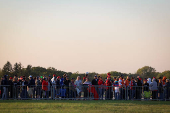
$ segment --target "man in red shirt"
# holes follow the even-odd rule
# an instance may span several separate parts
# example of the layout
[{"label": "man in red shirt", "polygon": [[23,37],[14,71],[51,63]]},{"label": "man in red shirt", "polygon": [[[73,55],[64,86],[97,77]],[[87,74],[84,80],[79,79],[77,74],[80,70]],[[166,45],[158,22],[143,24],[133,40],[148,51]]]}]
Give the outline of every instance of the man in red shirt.
[{"label": "man in red shirt", "polygon": [[48,83],[47,78],[44,78],[44,79],[42,83],[43,96],[44,99],[46,96],[46,92],[48,89]]},{"label": "man in red shirt", "polygon": [[112,86],[111,88],[111,82],[110,77],[107,77],[106,84],[106,100],[111,100],[111,90]]}]

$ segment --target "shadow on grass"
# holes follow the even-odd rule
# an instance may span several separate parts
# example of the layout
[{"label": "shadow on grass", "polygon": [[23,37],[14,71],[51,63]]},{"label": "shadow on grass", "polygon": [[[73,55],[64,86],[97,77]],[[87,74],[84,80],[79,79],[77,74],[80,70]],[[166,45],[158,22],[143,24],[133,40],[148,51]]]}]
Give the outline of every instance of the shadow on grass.
[{"label": "shadow on grass", "polygon": [[145,105],[159,105],[157,104],[164,105],[170,105],[170,101],[136,101],[126,100],[128,101],[122,100],[0,100],[0,103],[24,103],[22,104],[27,103],[50,103],[48,104],[55,103],[78,103],[87,104],[91,103],[102,104],[130,104]]}]

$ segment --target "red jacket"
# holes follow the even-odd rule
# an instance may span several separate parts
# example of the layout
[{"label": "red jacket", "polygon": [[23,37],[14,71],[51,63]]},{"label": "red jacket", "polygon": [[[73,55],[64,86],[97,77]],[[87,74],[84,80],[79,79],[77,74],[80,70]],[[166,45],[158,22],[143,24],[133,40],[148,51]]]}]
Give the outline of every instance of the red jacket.
[{"label": "red jacket", "polygon": [[98,85],[104,85],[103,82],[103,80],[99,80],[98,83]]},{"label": "red jacket", "polygon": [[[98,85],[104,85],[103,80],[99,80],[98,83]],[[101,88],[100,86],[99,88]]]},{"label": "red jacket", "polygon": [[42,89],[45,91],[49,90],[48,89],[48,82],[44,80],[43,79],[42,85]]},{"label": "red jacket", "polygon": [[[110,80],[106,80],[106,86],[111,86],[111,84]],[[107,87],[106,89],[109,90],[107,89],[111,89],[111,87]]]}]

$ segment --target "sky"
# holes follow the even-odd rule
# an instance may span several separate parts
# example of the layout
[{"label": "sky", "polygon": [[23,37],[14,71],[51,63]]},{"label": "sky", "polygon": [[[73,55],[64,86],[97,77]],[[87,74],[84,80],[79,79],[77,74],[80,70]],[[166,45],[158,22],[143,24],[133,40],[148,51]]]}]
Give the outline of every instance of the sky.
[{"label": "sky", "polygon": [[81,73],[89,72],[106,73],[110,71],[115,71],[127,73],[135,73],[140,68],[144,66],[150,66],[155,68],[158,72],[162,72],[166,70],[170,70],[170,0],[0,0],[0,68],[2,69],[4,64],[9,61],[13,64],[20,61],[25,68],[29,63],[33,66],[50,67],[55,67],[56,69],[68,72],[75,72],[79,71]]}]

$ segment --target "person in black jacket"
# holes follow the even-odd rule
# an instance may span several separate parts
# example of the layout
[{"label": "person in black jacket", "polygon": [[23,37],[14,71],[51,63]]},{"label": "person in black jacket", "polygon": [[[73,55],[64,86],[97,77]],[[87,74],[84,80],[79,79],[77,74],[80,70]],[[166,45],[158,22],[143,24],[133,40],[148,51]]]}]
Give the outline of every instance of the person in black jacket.
[{"label": "person in black jacket", "polygon": [[92,81],[92,85],[98,85],[98,82],[97,75],[95,75],[93,80]]},{"label": "person in black jacket", "polygon": [[28,87],[28,93],[30,97],[31,98],[32,98],[35,85],[35,81],[30,74],[29,78]]},{"label": "person in black jacket", "polygon": [[70,81],[68,77],[67,76],[65,81],[64,81],[66,92],[66,98],[69,98],[69,85]]},{"label": "person in black jacket", "polygon": [[92,85],[94,85],[95,89],[97,92],[98,93],[99,92],[98,87],[98,80],[97,75],[95,75],[93,80],[92,81]]},{"label": "person in black jacket", "polygon": [[10,77],[8,83],[9,85],[8,90],[9,98],[13,98],[13,85],[14,85],[12,81],[13,79],[14,78]]},{"label": "person in black jacket", "polygon": [[56,80],[56,86],[57,98],[59,98],[60,88],[60,78],[62,77],[58,76]]},{"label": "person in black jacket", "polygon": [[137,77],[137,82],[136,95],[136,99],[141,99],[142,88],[142,84],[140,79],[138,78]]}]

